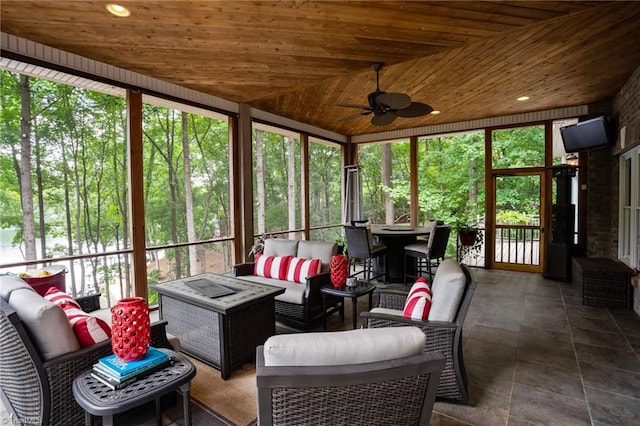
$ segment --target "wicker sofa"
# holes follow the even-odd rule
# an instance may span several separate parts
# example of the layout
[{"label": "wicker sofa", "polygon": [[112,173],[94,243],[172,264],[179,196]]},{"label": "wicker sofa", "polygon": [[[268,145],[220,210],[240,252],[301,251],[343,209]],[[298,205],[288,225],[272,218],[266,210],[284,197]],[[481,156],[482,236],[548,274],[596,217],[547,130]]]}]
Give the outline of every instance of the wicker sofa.
[{"label": "wicker sofa", "polygon": [[[428,320],[424,321],[403,317],[403,309],[407,296],[406,292],[395,290],[382,290],[378,292],[379,297],[378,306],[370,311],[361,313],[364,328],[395,327],[411,325],[420,328],[427,336],[424,352],[440,351],[445,355],[446,361],[437,394],[438,398],[458,402],[465,402],[469,400],[466,371],[464,364],[462,346],[462,332],[464,321],[477,285],[466,266],[462,265],[451,259],[447,259],[439,265],[431,287],[433,293],[431,309]],[[436,303],[441,304],[443,300],[453,319],[447,321],[431,319],[436,307]],[[451,299],[454,287],[459,288],[458,299]]]},{"label": "wicker sofa", "polygon": [[[60,342],[70,329],[46,330],[49,325],[57,326],[49,315],[56,309],[45,307],[36,309],[18,301],[25,300],[19,292],[33,292],[39,298],[44,299],[19,278],[15,276],[0,276],[0,368],[0,397],[12,416],[25,424],[59,425],[63,426],[84,424],[85,412],[75,401],[72,392],[73,379],[82,372],[91,368],[98,359],[111,353],[111,342],[107,340],[88,347],[84,347],[65,353],[43,348],[43,343]],[[152,346],[171,348],[165,329],[166,322],[154,322],[151,328]],[[83,309],[87,312],[99,309],[99,294],[77,299]],[[46,311],[50,314],[45,314],[42,329],[34,330],[32,320],[37,313]],[[48,336],[50,341],[43,342]]]},{"label": "wicker sofa", "polygon": [[330,425],[429,425],[439,380],[445,358],[440,352],[424,353],[425,335],[414,326],[394,329],[364,329],[319,333],[296,333],[273,336],[257,349],[256,366],[258,424],[262,426],[323,424]]},{"label": "wicker sofa", "polygon": [[[306,259],[320,258],[322,265],[320,274],[306,277],[305,283],[298,283],[255,275],[255,262],[234,265],[232,274],[237,278],[253,282],[285,288],[285,293],[275,297],[275,312],[277,320],[301,329],[307,329],[313,324],[322,319],[323,311],[323,302],[320,287],[331,284],[329,268],[331,257],[337,253],[337,245],[334,243],[314,241],[303,241],[271,238],[264,242],[263,256],[291,256]],[[338,311],[344,319],[343,298],[327,297],[327,314]]]}]

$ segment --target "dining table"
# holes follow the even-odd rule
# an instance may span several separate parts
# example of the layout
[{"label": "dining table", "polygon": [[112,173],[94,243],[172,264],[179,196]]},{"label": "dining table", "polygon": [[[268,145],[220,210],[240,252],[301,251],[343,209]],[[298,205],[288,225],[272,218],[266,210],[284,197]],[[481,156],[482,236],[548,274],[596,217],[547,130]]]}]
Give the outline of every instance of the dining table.
[{"label": "dining table", "polygon": [[[386,282],[393,283],[404,283],[405,272],[404,267],[404,247],[417,241],[418,237],[423,236],[427,238],[431,231],[431,228],[406,225],[372,225],[371,231],[378,244],[383,244],[387,247],[386,262],[386,266],[376,265],[379,268],[385,267]],[[415,258],[409,257],[407,260],[407,269],[409,274],[415,275]]]}]

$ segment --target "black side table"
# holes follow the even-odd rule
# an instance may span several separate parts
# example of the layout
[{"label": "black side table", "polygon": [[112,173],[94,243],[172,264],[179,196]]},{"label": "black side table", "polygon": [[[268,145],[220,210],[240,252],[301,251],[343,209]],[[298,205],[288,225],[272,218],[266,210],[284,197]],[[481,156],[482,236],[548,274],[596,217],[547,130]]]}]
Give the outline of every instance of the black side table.
[{"label": "black side table", "polygon": [[343,286],[338,288],[331,286],[325,286],[320,288],[323,299],[323,326],[325,331],[327,329],[326,296],[329,295],[345,298],[351,298],[352,302],[352,313],[353,329],[356,329],[357,325],[357,301],[358,297],[368,294],[369,298],[369,310],[371,310],[373,302],[373,292],[376,288],[376,284],[371,282],[358,281],[357,286]]},{"label": "black side table", "polygon": [[172,391],[180,389],[183,396],[184,421],[186,426],[191,425],[190,397],[190,383],[196,372],[195,366],[184,356],[173,351],[165,349],[160,350],[175,358],[175,362],[163,369],[138,380],[123,388],[116,390],[112,390],[91,376],[91,370],[84,372],[73,381],[73,394],[76,401],[86,412],[85,419],[87,425],[93,424],[93,416],[102,416],[102,425],[107,426],[112,426],[114,415],[139,406],[155,399],[156,409],[156,424],[162,426],[162,419],[160,403],[160,397]]}]

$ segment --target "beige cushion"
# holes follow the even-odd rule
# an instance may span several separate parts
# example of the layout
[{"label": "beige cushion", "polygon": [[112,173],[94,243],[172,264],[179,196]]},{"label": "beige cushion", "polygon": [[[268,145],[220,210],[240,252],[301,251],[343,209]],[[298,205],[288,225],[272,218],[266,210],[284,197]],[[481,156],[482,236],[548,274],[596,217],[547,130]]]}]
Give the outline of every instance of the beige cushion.
[{"label": "beige cushion", "polygon": [[393,327],[384,328],[361,329],[335,332],[303,333],[278,335],[270,337],[264,344],[265,366],[315,366],[359,364],[393,359],[416,355],[423,353],[426,340],[425,334],[416,327]]},{"label": "beige cushion", "polygon": [[6,301],[8,301],[12,292],[18,289],[27,289],[35,292],[35,290],[27,283],[18,276],[16,275],[0,275],[0,296]]},{"label": "beige cushion", "polygon": [[428,318],[429,321],[443,321],[450,322],[454,320],[466,285],[466,277],[459,264],[454,259],[445,259],[438,268],[431,287],[432,293],[432,303]]},{"label": "beige cushion", "polygon": [[44,360],[48,360],[60,355],[78,350],[80,347],[67,316],[61,308],[53,303],[46,300],[36,292],[24,289],[20,289],[12,292],[8,303],[14,308],[30,333]]},{"label": "beige cushion", "polygon": [[263,254],[267,256],[297,256],[298,240],[293,240],[273,238],[265,239]]},{"label": "beige cushion", "polygon": [[337,254],[337,244],[335,243],[316,241],[299,241],[298,248],[297,257],[305,259],[321,259],[322,265],[321,271],[329,271],[329,266],[331,259],[331,257]]},{"label": "beige cushion", "polygon": [[278,301],[296,304],[303,304],[305,295],[306,285],[304,284],[269,278],[250,275],[245,276],[240,276],[236,278],[260,284],[265,284],[275,286],[273,287],[285,288],[285,293],[282,294],[275,297]]},{"label": "beige cushion", "polygon": [[369,311],[372,313],[377,314],[393,315],[401,317],[403,317],[403,310],[400,310],[388,308],[375,307]]}]

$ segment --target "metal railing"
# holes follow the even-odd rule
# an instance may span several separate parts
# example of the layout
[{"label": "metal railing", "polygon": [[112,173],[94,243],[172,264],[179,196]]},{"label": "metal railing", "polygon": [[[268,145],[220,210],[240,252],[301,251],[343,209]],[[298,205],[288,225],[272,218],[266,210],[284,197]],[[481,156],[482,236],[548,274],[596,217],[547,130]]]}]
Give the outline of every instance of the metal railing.
[{"label": "metal railing", "polygon": [[540,230],[538,225],[509,225],[497,224],[496,229],[495,256],[495,262],[528,265],[540,265],[540,260],[539,255],[540,251],[539,247],[540,241]]}]

